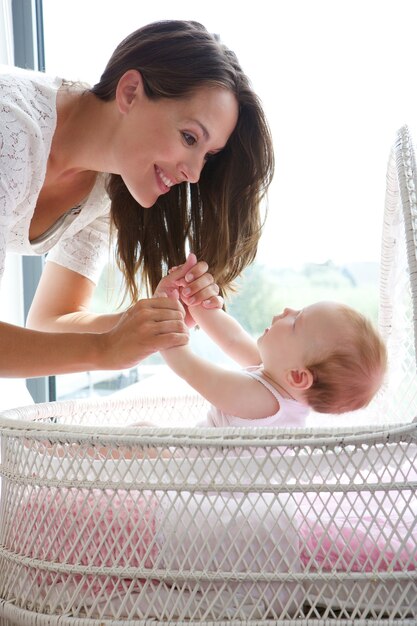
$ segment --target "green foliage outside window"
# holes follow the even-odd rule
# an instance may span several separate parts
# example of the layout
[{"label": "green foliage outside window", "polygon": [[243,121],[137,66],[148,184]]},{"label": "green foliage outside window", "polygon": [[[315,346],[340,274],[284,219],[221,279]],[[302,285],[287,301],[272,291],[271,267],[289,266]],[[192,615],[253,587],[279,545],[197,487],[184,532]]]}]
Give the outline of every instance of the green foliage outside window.
[{"label": "green foliage outside window", "polygon": [[297,309],[322,300],[335,300],[349,305],[363,313],[376,324],[378,312],[378,264],[357,264],[350,267],[337,267],[330,261],[324,264],[307,264],[302,270],[282,269],[269,269],[255,263],[247,269],[244,276],[236,283],[237,291],[227,302],[227,311],[239,320],[246,330],[257,337],[270,323],[273,316],[280,313],[286,306]]},{"label": "green foliage outside window", "polygon": [[[374,263],[365,263],[339,267],[330,261],[323,264],[306,264],[301,270],[289,269],[271,269],[254,262],[236,283],[236,292],[229,297],[226,303],[227,311],[239,321],[247,331],[258,337],[269,324],[273,316],[279,313],[287,306],[298,309],[321,300],[335,300],[352,306],[377,323],[378,301],[378,265]],[[95,295],[94,310],[101,311],[111,311],[121,303],[122,294],[120,273],[109,265],[104,271]]]}]

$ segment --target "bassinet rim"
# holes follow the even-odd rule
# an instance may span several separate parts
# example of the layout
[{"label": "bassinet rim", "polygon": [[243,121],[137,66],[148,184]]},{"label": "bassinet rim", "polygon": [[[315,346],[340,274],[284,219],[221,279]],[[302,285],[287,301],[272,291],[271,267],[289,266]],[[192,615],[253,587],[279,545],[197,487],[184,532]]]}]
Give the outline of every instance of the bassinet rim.
[{"label": "bassinet rim", "polygon": [[[129,620],[84,618],[49,614],[45,615],[39,614],[29,610],[17,607],[8,601],[0,601],[0,626],[3,626],[3,620],[14,619],[22,617],[24,621],[20,624],[31,624],[30,620],[35,615],[40,618],[36,621],[37,626],[155,626],[159,623],[153,619],[137,620]],[[377,619],[352,620],[347,618],[343,618],[336,621],[328,618],[308,618],[308,622],[301,618],[291,619],[291,626],[381,626],[381,621]],[[245,626],[289,626],[288,620],[275,619],[271,620],[245,620]],[[225,621],[205,621],[203,626],[242,626],[242,620],[235,619]],[[415,626],[415,620],[411,618],[392,619],[386,626]],[[176,621],[174,626],[202,626],[201,620]],[[5,623],[9,626],[10,622]]]},{"label": "bassinet rim", "polygon": [[157,446],[182,444],[195,447],[205,446],[238,447],[248,445],[252,447],[261,447],[273,445],[291,445],[320,447],[324,445],[335,446],[357,445],[362,442],[370,445],[392,441],[403,440],[409,434],[411,440],[417,440],[417,417],[411,422],[399,424],[369,424],[361,426],[309,427],[297,428],[262,427],[236,427],[216,428],[189,426],[143,426],[139,428],[132,426],[110,426],[56,423],[43,421],[51,418],[68,415],[75,411],[91,411],[109,408],[115,412],[150,404],[173,403],[179,400],[183,403],[196,403],[196,396],[184,396],[166,399],[155,396],[115,399],[110,396],[99,399],[76,399],[41,403],[0,412],[0,436],[25,438],[29,437],[38,440],[47,439],[52,442],[130,445],[137,443],[142,446],[153,445]]}]

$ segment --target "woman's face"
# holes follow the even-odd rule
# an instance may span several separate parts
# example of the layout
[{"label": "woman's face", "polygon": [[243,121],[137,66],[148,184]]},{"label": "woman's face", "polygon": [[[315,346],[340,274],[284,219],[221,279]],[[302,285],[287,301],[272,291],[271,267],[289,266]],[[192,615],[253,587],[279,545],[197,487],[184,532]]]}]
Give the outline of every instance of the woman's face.
[{"label": "woman's face", "polygon": [[[223,149],[236,125],[238,117],[238,105],[234,94],[224,88],[202,87],[187,98],[151,100],[144,94],[141,79],[135,86],[131,84],[115,97],[119,99],[120,122],[112,146],[116,173],[120,174],[133,197],[144,207],[151,207],[160,195],[167,193],[173,185],[186,181],[193,183],[198,181],[206,160]],[[140,76],[139,72],[131,72],[132,76]]]}]

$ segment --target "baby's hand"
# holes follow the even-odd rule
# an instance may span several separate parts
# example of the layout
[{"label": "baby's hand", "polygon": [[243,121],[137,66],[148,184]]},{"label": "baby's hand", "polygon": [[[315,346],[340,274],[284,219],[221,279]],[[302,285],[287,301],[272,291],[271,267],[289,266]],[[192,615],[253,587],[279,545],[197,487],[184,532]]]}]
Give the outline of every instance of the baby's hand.
[{"label": "baby's hand", "polygon": [[187,273],[196,263],[195,255],[189,255],[189,256],[184,264],[170,269],[168,275],[161,279],[154,293],[154,298],[163,295],[170,297],[180,298],[180,291],[179,289],[183,282]]},{"label": "baby's hand", "polygon": [[181,278],[177,278],[176,283],[180,290],[180,297],[183,303],[188,307],[192,307],[201,305],[205,308],[222,308],[223,304],[223,298],[219,295],[219,287],[214,281],[213,277],[208,271],[208,264],[204,261],[197,262],[196,256],[191,253],[188,257],[186,263],[182,266],[171,268],[168,275],[175,273],[177,276],[177,271],[181,268],[186,268],[187,270]]},{"label": "baby's hand", "polygon": [[161,280],[154,294],[156,296],[163,294],[180,299],[184,306],[186,311],[186,317],[185,319],[187,326],[192,327],[195,323],[190,312],[191,309],[200,305],[205,308],[222,308],[223,304],[223,298],[219,295],[219,288],[212,276],[208,271],[208,266],[206,262],[202,261],[198,262],[196,256],[191,253],[184,264],[174,267],[170,269],[168,275]]}]

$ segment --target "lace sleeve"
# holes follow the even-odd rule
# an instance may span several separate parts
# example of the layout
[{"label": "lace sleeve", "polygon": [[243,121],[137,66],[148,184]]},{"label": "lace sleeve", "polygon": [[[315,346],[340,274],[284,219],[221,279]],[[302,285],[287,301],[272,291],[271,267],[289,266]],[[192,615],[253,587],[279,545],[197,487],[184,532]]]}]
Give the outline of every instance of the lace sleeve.
[{"label": "lace sleeve", "polygon": [[84,226],[72,236],[68,232],[68,236],[64,236],[57,246],[48,254],[47,261],[52,261],[86,277],[96,284],[100,276],[105,259],[110,253],[110,218],[108,213],[97,218],[92,222]]},{"label": "lace sleeve", "polygon": [[0,74],[0,277],[3,271],[9,231],[13,222],[17,221],[22,215],[27,214],[30,220],[45,176],[47,160],[56,123],[56,115],[51,88],[16,76]]},{"label": "lace sleeve", "polygon": [[12,213],[23,201],[28,202],[34,207],[45,177],[47,161],[51,142],[56,123],[56,112],[49,95],[40,86],[16,77],[0,75],[0,214],[2,218]]}]

